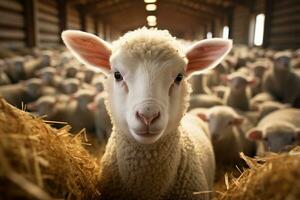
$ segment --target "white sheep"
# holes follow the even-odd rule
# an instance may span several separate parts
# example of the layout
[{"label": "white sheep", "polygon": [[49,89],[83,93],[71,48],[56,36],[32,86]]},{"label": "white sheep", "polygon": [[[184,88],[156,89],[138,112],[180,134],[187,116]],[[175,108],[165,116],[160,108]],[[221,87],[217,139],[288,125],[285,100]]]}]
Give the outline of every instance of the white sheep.
[{"label": "white sheep", "polygon": [[264,78],[263,83],[263,87],[266,92],[268,92],[278,100],[284,103],[288,103],[295,107],[300,107],[300,77],[292,70],[291,61],[291,56],[289,52],[277,52],[274,57],[274,64],[271,70],[267,72]]},{"label": "white sheep", "polygon": [[254,151],[254,144],[246,140],[245,132],[253,126],[250,121],[240,115],[229,106],[216,106],[207,110],[201,109],[195,109],[188,112],[197,116],[208,123],[208,128],[211,135],[216,159],[218,165],[237,163],[241,161],[238,153],[243,152],[248,155],[252,155]]},{"label": "white sheep", "polygon": [[254,82],[253,78],[248,77],[242,73],[240,72],[235,72],[226,77],[229,86],[229,90],[227,90],[224,96],[224,100],[225,104],[234,108],[239,109],[245,111],[249,110],[250,104],[251,93],[249,85],[254,83]]},{"label": "white sheep", "polygon": [[258,123],[257,127],[250,129],[247,133],[247,138],[252,141],[255,141],[257,144],[256,154],[260,156],[264,155],[268,151],[274,152],[278,152],[286,150],[290,146],[299,145],[300,133],[300,109],[286,108],[288,109],[284,109],[278,110],[270,114],[265,117]]},{"label": "white sheep", "polygon": [[212,190],[214,175],[214,156],[211,143],[204,133],[194,132],[180,122],[188,106],[190,87],[186,78],[197,72],[211,68],[217,65],[231,49],[232,44],[231,40],[214,39],[197,42],[184,53],[181,47],[168,31],[143,28],[135,31],[129,32],[111,45],[94,35],[78,31],[63,31],[62,36],[63,40],[66,45],[76,57],[88,66],[99,68],[106,74],[107,78],[105,90],[109,93],[106,104],[113,124],[113,130],[101,162],[102,167],[100,191],[104,199],[209,199],[209,194],[193,195],[197,191],[208,191]]},{"label": "white sheep", "polygon": [[209,108],[218,105],[223,105],[222,99],[214,95],[200,94],[196,95],[191,95],[190,100],[190,104],[188,110],[190,110],[196,108]]}]

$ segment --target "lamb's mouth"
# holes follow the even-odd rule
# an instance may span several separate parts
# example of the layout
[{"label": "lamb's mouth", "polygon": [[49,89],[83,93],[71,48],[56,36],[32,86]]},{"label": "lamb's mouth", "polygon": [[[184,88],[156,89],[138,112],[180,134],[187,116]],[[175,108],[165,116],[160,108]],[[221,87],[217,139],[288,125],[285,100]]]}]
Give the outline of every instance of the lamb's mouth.
[{"label": "lamb's mouth", "polygon": [[156,136],[160,134],[160,131],[152,131],[146,130],[148,131],[134,131],[135,134],[139,136],[146,137],[151,137]]}]

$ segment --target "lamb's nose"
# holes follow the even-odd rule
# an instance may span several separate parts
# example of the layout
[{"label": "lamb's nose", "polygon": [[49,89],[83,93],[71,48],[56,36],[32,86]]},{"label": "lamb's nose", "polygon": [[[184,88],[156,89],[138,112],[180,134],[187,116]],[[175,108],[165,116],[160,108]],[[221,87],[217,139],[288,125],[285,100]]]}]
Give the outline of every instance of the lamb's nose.
[{"label": "lamb's nose", "polygon": [[137,118],[143,123],[148,126],[150,125],[156,120],[160,117],[160,112],[159,112],[152,114],[147,114],[141,113],[137,111],[136,114]]}]

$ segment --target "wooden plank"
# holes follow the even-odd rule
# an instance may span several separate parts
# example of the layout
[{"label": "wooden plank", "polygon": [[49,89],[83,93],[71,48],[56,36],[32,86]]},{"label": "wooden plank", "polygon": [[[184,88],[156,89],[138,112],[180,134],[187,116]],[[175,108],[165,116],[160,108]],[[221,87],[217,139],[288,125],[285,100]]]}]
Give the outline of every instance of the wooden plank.
[{"label": "wooden plank", "polygon": [[0,48],[11,48],[9,49],[14,48],[18,48],[25,47],[25,45],[24,41],[0,41]]},{"label": "wooden plank", "polygon": [[17,13],[13,13],[8,11],[4,11],[0,10],[0,25],[3,25],[11,27],[24,27],[24,20],[22,15]]},{"label": "wooden plank", "polygon": [[21,3],[15,0],[0,0],[0,8],[3,9],[12,11],[17,12],[23,12],[23,7]]},{"label": "wooden plank", "polygon": [[46,41],[55,42],[59,42],[59,38],[58,35],[48,34],[43,33],[43,34],[40,35],[40,41],[43,41],[41,42]]},{"label": "wooden plank", "polygon": [[46,13],[57,16],[58,15],[58,11],[56,7],[47,5],[48,4],[40,3],[38,5],[38,9],[40,13]]},{"label": "wooden plank", "polygon": [[288,15],[284,17],[278,18],[274,18],[272,21],[272,26],[278,26],[288,24],[300,24],[300,15],[298,14],[294,14],[292,15]]},{"label": "wooden plank", "polygon": [[40,32],[55,33],[59,33],[59,28],[58,26],[54,24],[44,23],[40,23],[39,28]]},{"label": "wooden plank", "polygon": [[297,4],[297,5],[289,7],[290,8],[284,9],[274,9],[273,13],[273,17],[281,17],[285,15],[292,14],[292,13],[297,14],[300,12],[300,4]]},{"label": "wooden plank", "polygon": [[4,28],[0,28],[0,38],[10,39],[14,39],[21,40],[25,38],[25,32],[24,34],[23,30],[11,29]]},{"label": "wooden plank", "polygon": [[49,15],[50,14],[40,12],[38,15],[38,20],[41,22],[47,22],[53,24],[59,24],[59,18],[57,16]]},{"label": "wooden plank", "polygon": [[24,4],[23,3],[25,10],[24,8],[25,14],[24,12],[25,22],[25,26],[26,42],[26,46],[31,47],[37,46],[38,42],[38,33],[37,14],[37,0],[27,0],[23,2]]}]

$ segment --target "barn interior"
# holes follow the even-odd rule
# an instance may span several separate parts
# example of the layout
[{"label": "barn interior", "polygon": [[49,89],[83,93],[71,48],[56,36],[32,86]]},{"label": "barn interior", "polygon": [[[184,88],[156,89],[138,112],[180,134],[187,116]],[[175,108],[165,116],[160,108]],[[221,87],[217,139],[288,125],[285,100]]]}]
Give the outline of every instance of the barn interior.
[{"label": "barn interior", "polygon": [[[300,84],[300,0],[97,0],[0,0],[0,200],[25,199],[190,199],[238,200],[300,199]],[[107,84],[111,77],[126,84],[121,71],[106,73],[105,67],[110,66],[109,61],[110,52],[101,57],[95,57],[134,32],[147,32],[151,38],[151,31],[167,30],[176,40],[185,53],[187,69],[192,62],[189,53],[198,46],[199,60],[216,56],[215,61],[222,53],[222,48],[216,53],[212,50],[223,42],[228,50],[217,64],[196,68],[200,70],[209,67],[201,73],[191,74],[178,74],[174,82],[175,86],[186,82],[192,86],[188,105],[183,117],[192,117],[179,123],[186,121],[197,126],[197,131],[207,136],[212,149],[216,167],[213,186],[206,189],[192,189],[187,196],[174,195],[171,186],[167,190],[173,195],[154,195],[158,190],[147,196],[148,189],[130,197],[130,188],[148,181],[146,172],[133,183],[124,184],[129,190],[118,196],[106,188],[116,185],[115,180],[104,180],[108,173],[104,171],[109,159],[107,143],[112,142],[118,129],[118,121],[112,121],[111,116],[119,115],[117,111],[110,112],[107,107],[117,100],[110,98],[115,91],[109,91]],[[97,36],[106,42],[92,50],[89,45],[97,40],[90,35],[74,36],[62,39],[62,34],[67,30],[82,31]],[[137,154],[128,160],[146,168],[147,162],[143,159],[157,161],[150,156]],[[149,128],[152,122],[161,120],[160,112],[150,120],[136,111],[136,117]],[[95,60],[105,57],[107,63],[96,67],[86,54],[89,49]],[[172,184],[184,191],[179,179],[174,178]],[[127,97],[122,98],[124,109],[129,104]],[[138,99],[143,93],[139,93],[134,97]],[[119,188],[118,194],[124,192]],[[152,144],[158,144],[161,139]],[[159,182],[152,182],[153,186]],[[190,176],[199,176],[195,173]]]}]

